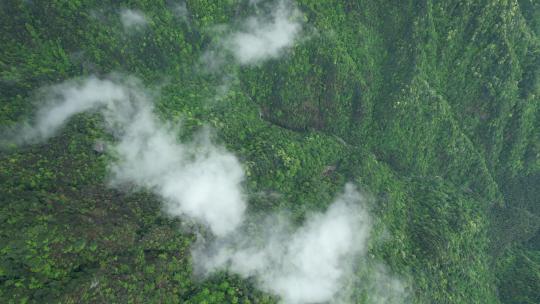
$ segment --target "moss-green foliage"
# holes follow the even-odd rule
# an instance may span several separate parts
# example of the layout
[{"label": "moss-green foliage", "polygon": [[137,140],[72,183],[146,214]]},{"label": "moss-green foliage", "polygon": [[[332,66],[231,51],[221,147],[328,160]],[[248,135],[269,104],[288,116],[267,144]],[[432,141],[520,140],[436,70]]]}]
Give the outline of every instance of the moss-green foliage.
[{"label": "moss-green foliage", "polygon": [[[117,72],[134,75],[160,92],[155,105],[162,118],[182,124],[185,138],[205,124],[215,127],[217,140],[240,157],[246,171],[251,213],[288,210],[300,221],[307,210],[323,210],[346,181],[353,181],[372,196],[370,207],[376,219],[368,256],[409,280],[414,303],[539,303],[539,255],[540,85],[540,5],[533,0],[377,1],[297,1],[305,19],[305,38],[280,57],[252,67],[225,66],[239,77],[229,80],[227,93],[218,92],[223,78],[198,72],[203,51],[219,42],[219,24],[237,25],[237,18],[258,11],[243,1],[186,1],[187,16],[179,17],[172,1],[4,1],[0,2],[0,120],[3,127],[28,118],[41,101],[37,89],[76,76]],[[54,138],[43,144],[0,151],[0,302],[14,302],[274,303],[277,299],[256,289],[252,282],[222,272],[204,281],[193,276],[189,249],[194,239],[192,223],[168,218],[161,213],[158,199],[142,192],[111,190],[107,185],[107,156],[92,151],[95,140],[104,137],[99,117],[84,114],[76,117]],[[148,17],[148,26],[129,33],[123,29],[118,15],[121,8],[138,9]],[[355,301],[365,303],[371,291],[366,287],[355,292]],[[360,278],[370,278],[369,267],[357,271]]]},{"label": "moss-green foliage", "polygon": [[537,250],[528,250],[525,248],[517,247],[505,253],[499,260],[498,270],[502,272],[499,277],[500,295],[502,301],[506,303],[519,303],[528,304],[537,303],[540,298],[540,256]]}]

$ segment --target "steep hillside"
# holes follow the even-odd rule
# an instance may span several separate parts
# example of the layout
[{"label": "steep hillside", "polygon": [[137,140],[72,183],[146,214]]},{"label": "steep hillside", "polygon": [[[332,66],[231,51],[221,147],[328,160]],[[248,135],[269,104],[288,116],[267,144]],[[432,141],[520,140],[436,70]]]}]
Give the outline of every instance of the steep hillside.
[{"label": "steep hillside", "polygon": [[[540,5],[533,0],[311,1],[249,1],[245,0],[129,1],[5,1],[0,2],[0,222],[0,300],[6,303],[118,303],[279,303],[279,293],[260,287],[260,281],[223,269],[203,278],[197,271],[192,252],[200,238],[212,232],[186,217],[171,217],[162,205],[162,198],[145,188],[110,185],[112,162],[120,156],[99,146],[114,144],[115,134],[107,131],[107,117],[95,111],[76,114],[50,139],[21,144],[24,129],[40,118],[36,110],[50,104],[52,86],[74,79],[139,79],[137,86],[153,98],[156,115],[177,130],[179,142],[196,141],[200,130],[209,127],[212,140],[238,157],[246,176],[243,186],[250,216],[245,229],[256,230],[265,214],[288,213],[294,226],[301,226],[315,212],[324,212],[349,182],[363,193],[373,223],[366,254],[353,263],[354,278],[343,283],[348,303],[540,303]],[[293,44],[276,52],[267,44],[267,58],[256,62],[230,51],[235,32],[248,31],[243,24],[257,25],[259,15],[266,23],[279,3],[295,12],[285,15],[301,27]],[[384,291],[398,283],[404,289],[386,299]]]}]

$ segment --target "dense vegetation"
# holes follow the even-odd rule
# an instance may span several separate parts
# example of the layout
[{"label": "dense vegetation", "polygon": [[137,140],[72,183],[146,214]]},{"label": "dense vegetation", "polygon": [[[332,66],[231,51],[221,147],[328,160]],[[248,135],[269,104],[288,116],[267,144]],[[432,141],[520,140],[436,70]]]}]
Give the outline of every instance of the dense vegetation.
[{"label": "dense vegetation", "polygon": [[[0,122],[4,128],[27,118],[41,101],[38,88],[81,75],[123,73],[137,76],[150,88],[160,87],[157,108],[163,119],[182,121],[188,133],[207,123],[215,128],[220,141],[240,158],[245,166],[251,208],[256,211],[290,210],[300,222],[307,210],[323,210],[345,183],[352,180],[373,197],[370,207],[377,220],[369,252],[411,283],[413,303],[540,303],[540,4],[533,0],[297,1],[311,35],[281,57],[256,66],[225,66],[237,74],[225,95],[214,101],[222,78],[198,71],[198,63],[205,49],[220,38],[213,29],[257,10],[242,0],[186,0],[187,15],[178,17],[171,2],[163,0],[116,1],[79,0],[29,1],[3,0],[0,5]],[[205,303],[274,303],[277,299],[254,288],[252,282],[224,272],[202,282],[193,276],[189,249],[195,238],[181,220],[168,218],[161,212],[159,200],[146,192],[121,192],[107,187],[107,155],[94,152],[94,142],[105,136],[98,115],[84,114],[72,119],[59,135],[42,144],[2,149],[0,157],[0,302]],[[126,35],[117,16],[121,8],[139,9],[149,18],[148,27]],[[359,290],[355,300],[363,304],[368,290]],[[269,198],[257,193],[280,193]]]}]

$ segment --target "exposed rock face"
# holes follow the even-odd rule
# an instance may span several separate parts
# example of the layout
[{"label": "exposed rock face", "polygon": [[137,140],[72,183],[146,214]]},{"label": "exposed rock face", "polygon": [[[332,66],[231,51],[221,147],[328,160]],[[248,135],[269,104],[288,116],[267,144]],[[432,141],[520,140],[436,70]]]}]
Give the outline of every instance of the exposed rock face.
[{"label": "exposed rock face", "polygon": [[337,167],[336,165],[329,165],[331,166],[326,166],[322,173],[322,176],[329,176],[331,175],[336,171]]},{"label": "exposed rock face", "polygon": [[106,143],[102,141],[96,141],[94,144],[93,149],[96,153],[101,154],[105,152],[106,148]]}]

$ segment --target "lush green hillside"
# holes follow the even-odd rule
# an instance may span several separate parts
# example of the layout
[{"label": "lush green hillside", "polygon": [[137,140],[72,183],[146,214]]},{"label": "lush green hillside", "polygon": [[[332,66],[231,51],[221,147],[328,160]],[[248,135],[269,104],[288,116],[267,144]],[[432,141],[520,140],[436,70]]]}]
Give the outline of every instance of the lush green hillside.
[{"label": "lush green hillside", "polygon": [[[74,77],[119,73],[137,76],[151,90],[157,91],[156,109],[164,120],[184,123],[185,138],[204,124],[215,128],[219,141],[238,156],[246,169],[250,211],[256,212],[289,210],[300,223],[307,211],[325,209],[346,182],[352,181],[372,197],[370,208],[375,217],[374,236],[368,253],[409,283],[412,303],[540,303],[540,5],[533,0],[315,1],[297,0],[304,24],[304,38],[281,56],[256,65],[225,64],[219,68],[236,77],[227,82],[227,90],[222,95],[223,74],[201,72],[201,57],[222,38],[216,27],[259,12],[257,7],[240,0],[186,0],[186,13],[179,15],[173,1],[158,0],[136,1],[25,1],[5,0],[0,3],[0,123],[4,129],[32,116],[33,110],[44,102],[39,89]],[[33,145],[4,147],[0,152],[0,301],[4,303],[34,302],[169,303],[274,303],[278,298],[257,290],[252,282],[225,271],[203,281],[193,275],[190,250],[197,236],[180,220],[162,214],[159,199],[148,193],[118,191],[107,186],[107,165],[110,156],[93,151],[96,140],[107,136],[101,126],[102,118],[91,113],[76,116],[58,135],[46,142]],[[117,13],[123,8],[139,9],[149,19],[147,27],[129,34],[124,31]],[[368,303],[370,288],[356,290],[354,302]],[[280,193],[274,196],[263,196],[259,193]],[[357,276],[369,276],[360,269]]]}]

